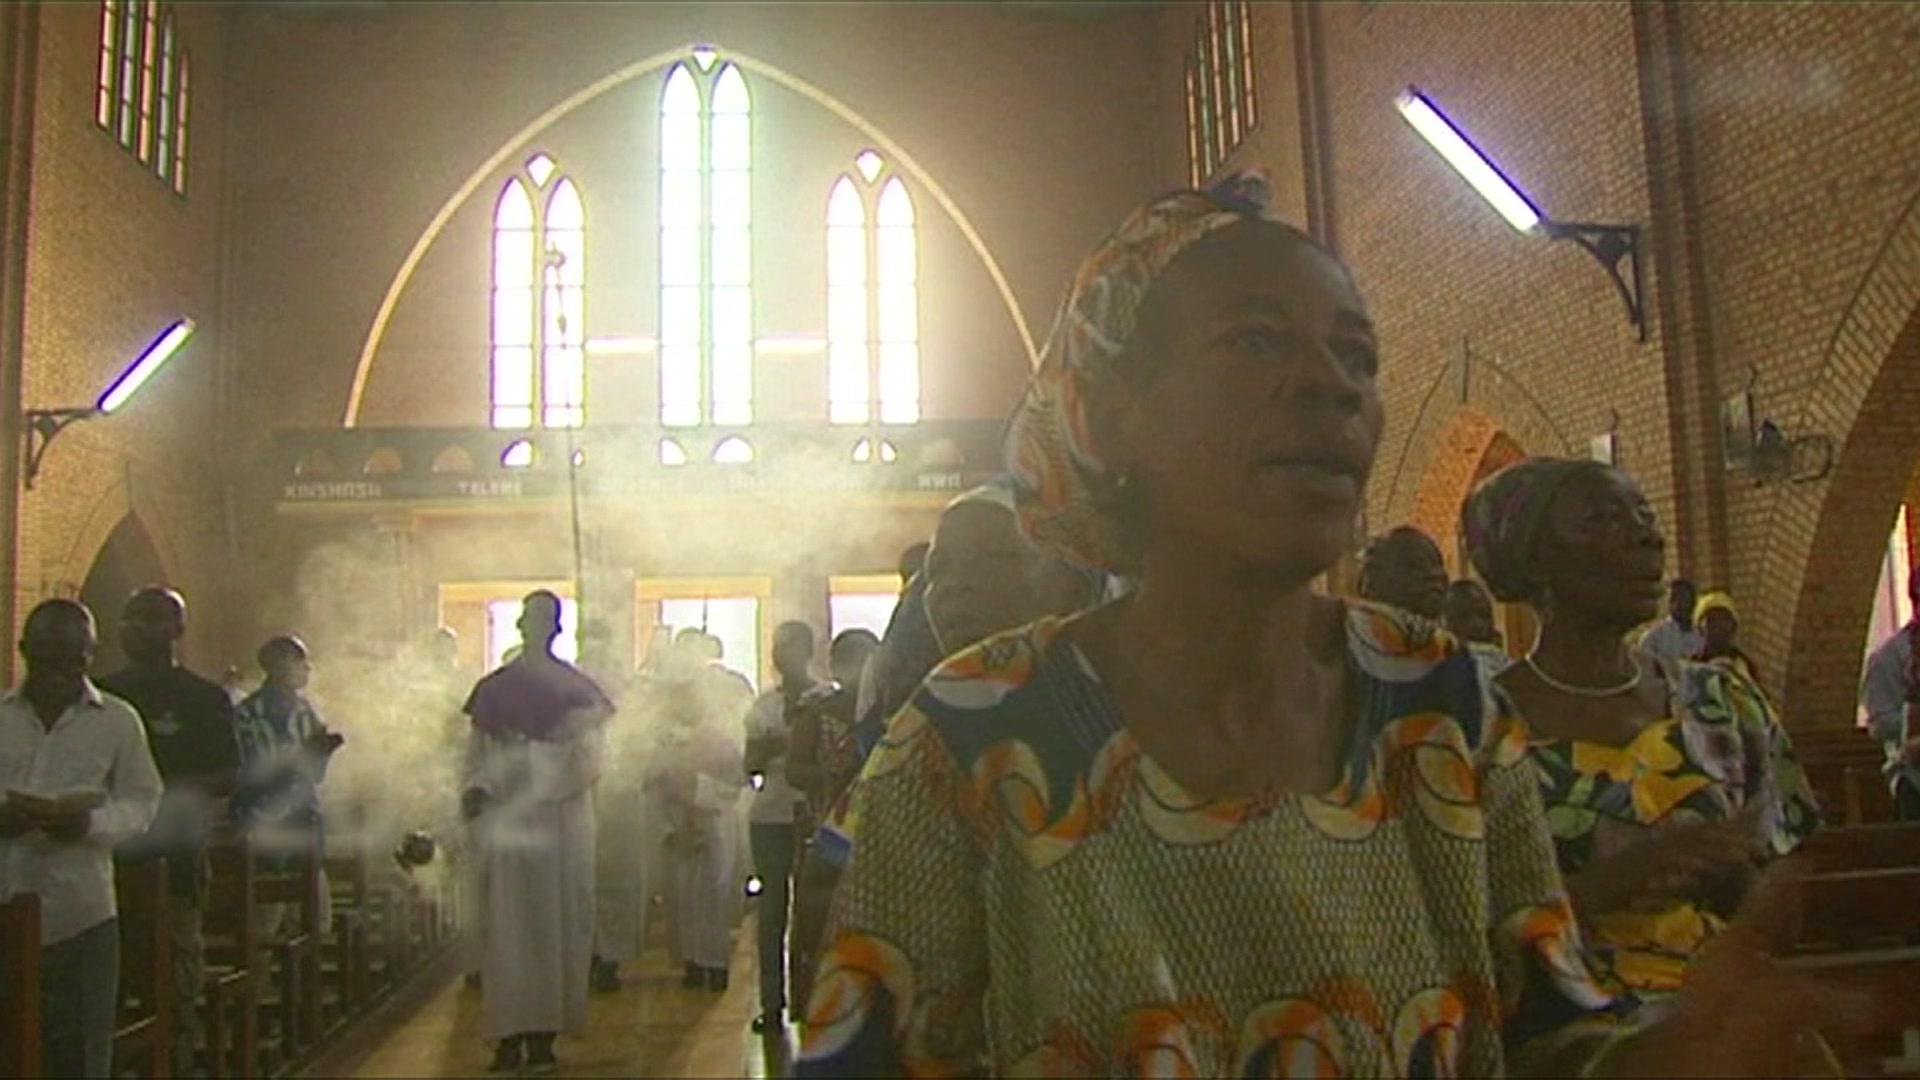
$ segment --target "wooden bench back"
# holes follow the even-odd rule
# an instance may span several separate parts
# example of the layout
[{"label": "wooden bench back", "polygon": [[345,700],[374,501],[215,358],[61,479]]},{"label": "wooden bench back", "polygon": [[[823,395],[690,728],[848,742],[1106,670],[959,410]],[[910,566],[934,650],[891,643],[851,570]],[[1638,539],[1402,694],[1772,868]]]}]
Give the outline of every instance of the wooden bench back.
[{"label": "wooden bench back", "polygon": [[240,958],[254,956],[258,933],[256,925],[258,899],[255,864],[250,845],[243,833],[227,831],[220,834],[209,844],[208,853],[212,873],[207,905],[204,912],[203,931],[209,939],[219,939],[231,943]]},{"label": "wooden bench back", "polygon": [[1812,874],[1806,881],[1800,942],[1803,949],[1824,951],[1867,950],[1920,944],[1920,867],[1906,866]]},{"label": "wooden bench back", "polygon": [[0,1076],[28,1077],[42,1075],[42,1057],[40,977],[41,955],[41,915],[38,895],[21,893],[0,905]]}]

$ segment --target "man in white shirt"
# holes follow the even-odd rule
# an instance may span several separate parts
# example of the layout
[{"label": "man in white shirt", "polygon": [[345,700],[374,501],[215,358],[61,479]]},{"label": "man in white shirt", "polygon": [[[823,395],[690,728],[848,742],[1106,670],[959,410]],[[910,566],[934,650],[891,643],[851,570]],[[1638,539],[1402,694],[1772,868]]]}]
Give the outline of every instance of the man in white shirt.
[{"label": "man in white shirt", "polygon": [[793,712],[816,684],[810,669],[816,647],[812,628],[803,622],[786,622],[775,631],[772,659],[780,678],[779,686],[760,695],[747,713],[745,765],[756,791],[750,810],[750,841],[755,871],[762,885],[757,924],[761,1013],[755,1024],[756,1031],[779,1026],[786,1003],[787,932],[791,886],[798,841],[795,810],[804,796],[790,784],[786,772]]},{"label": "man in white shirt", "polygon": [[1669,584],[1669,616],[1650,627],[1643,633],[1638,642],[1640,650],[1650,656],[1672,661],[1694,659],[1705,645],[1705,639],[1694,622],[1693,617],[1697,594],[1694,584],[1686,578],[1675,578]]},{"label": "man in white shirt", "polygon": [[116,844],[144,833],[157,811],[163,788],[138,714],[123,700],[101,693],[86,676],[97,638],[93,617],[83,605],[70,600],[51,600],[38,605],[27,618],[20,647],[27,671],[22,686],[0,697],[0,785],[6,793],[0,808],[0,900],[22,893],[38,893],[42,918],[41,999],[45,1071],[51,1077],[109,1076],[118,997],[119,947],[112,850]]},{"label": "man in white shirt", "polygon": [[1920,703],[1920,669],[1916,669],[1914,644],[1920,633],[1920,573],[1909,578],[1909,592],[1914,601],[1916,616],[1878,647],[1867,661],[1860,694],[1872,736],[1887,749],[1886,772],[1892,787],[1897,816],[1902,820],[1920,820],[1920,726],[1914,723],[1913,712]]}]

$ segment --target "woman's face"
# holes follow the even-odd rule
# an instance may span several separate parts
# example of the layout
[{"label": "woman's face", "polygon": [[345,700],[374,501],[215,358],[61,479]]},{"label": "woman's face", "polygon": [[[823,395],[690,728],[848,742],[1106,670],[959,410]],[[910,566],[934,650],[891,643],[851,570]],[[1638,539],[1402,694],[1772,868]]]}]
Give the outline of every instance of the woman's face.
[{"label": "woman's face", "polygon": [[1568,480],[1553,500],[1534,558],[1536,575],[1547,584],[1553,609],[1618,627],[1623,632],[1658,616],[1664,596],[1664,538],[1651,505],[1632,478],[1614,469],[1591,469]]},{"label": "woman's face", "polygon": [[1384,419],[1376,382],[1377,348],[1370,318],[1344,270],[1335,260],[1279,226],[1251,222],[1227,227],[1198,242],[1175,260],[1147,296],[1129,353],[1153,373],[1136,380],[1123,377],[1110,428],[1119,436],[1116,457],[1142,492],[1147,557],[1219,557],[1291,580],[1309,581],[1348,549]]}]

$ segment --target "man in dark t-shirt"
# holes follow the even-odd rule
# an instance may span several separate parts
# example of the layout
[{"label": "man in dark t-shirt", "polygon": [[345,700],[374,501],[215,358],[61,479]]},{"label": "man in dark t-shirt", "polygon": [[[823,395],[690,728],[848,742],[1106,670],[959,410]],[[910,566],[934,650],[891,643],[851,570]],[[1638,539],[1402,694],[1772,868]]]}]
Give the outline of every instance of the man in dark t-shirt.
[{"label": "man in dark t-shirt", "polygon": [[196,675],[178,663],[178,646],[185,629],[185,604],[179,593],[156,585],[136,592],[124,606],[119,637],[130,662],[126,668],[97,680],[102,688],[134,705],[146,729],[151,753],[166,787],[159,810],[146,834],[123,844],[116,853],[121,859],[165,858],[170,884],[169,919],[175,983],[175,1075],[194,1076],[194,1055],[201,1033],[199,1001],[204,973],[202,914],[207,885],[206,841],[217,804],[232,792],[239,761],[231,699],[219,685]]}]

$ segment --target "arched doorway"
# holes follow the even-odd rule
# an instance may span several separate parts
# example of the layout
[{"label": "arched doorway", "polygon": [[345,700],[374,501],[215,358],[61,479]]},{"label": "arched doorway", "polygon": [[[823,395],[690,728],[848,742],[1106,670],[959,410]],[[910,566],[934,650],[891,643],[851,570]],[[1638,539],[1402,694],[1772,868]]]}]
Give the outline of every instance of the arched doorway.
[{"label": "arched doorway", "polygon": [[129,512],[116,525],[95,557],[82,586],[80,599],[92,610],[100,626],[100,640],[93,669],[96,675],[117,670],[126,663],[116,628],[122,604],[136,588],[167,581],[166,572],[156,548],[143,524],[135,514]]},{"label": "arched doorway", "polygon": [[[1903,329],[1887,344],[1879,370],[1861,396],[1824,491],[1784,489],[1778,497],[1764,588],[1780,589],[1777,615],[1789,615],[1785,655],[1787,709],[1796,727],[1843,727],[1855,722],[1861,657],[1871,631],[1877,582],[1883,577],[1890,532],[1911,496],[1911,481],[1920,457],[1920,357],[1920,303],[1916,302]],[[1824,396],[1838,396],[1840,380]],[[1920,267],[1920,240],[1916,241],[1916,267]],[[1917,272],[1915,292],[1920,301],[1920,276]]]},{"label": "arched doorway", "polygon": [[[1527,456],[1524,447],[1487,414],[1464,406],[1449,419],[1437,442],[1437,448],[1422,475],[1409,522],[1436,539],[1453,578],[1474,577],[1459,526],[1461,510],[1476,484],[1496,471]],[[1536,627],[1532,611],[1524,605],[1497,605],[1496,618],[1511,652],[1532,642]]]}]

